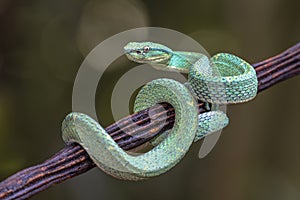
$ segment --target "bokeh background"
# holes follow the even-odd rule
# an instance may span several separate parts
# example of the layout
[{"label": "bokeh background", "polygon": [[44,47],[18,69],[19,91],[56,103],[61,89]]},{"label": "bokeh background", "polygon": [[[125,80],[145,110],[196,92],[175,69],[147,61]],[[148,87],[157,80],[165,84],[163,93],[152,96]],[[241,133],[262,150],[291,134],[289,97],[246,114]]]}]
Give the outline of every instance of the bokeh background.
[{"label": "bokeh background", "polygon": [[[19,170],[43,161],[64,147],[60,130],[62,120],[71,110],[71,100],[73,83],[78,69],[85,57],[98,43],[115,34],[131,28],[150,26],[170,28],[189,35],[198,41],[212,54],[223,51],[234,53],[253,63],[274,55],[300,41],[300,16],[298,0],[249,0],[245,1],[237,0],[202,1],[116,0],[99,1],[93,0],[34,0],[20,1],[0,0],[0,181]],[[141,182],[125,182],[114,179],[96,169],[51,188],[31,198],[36,200],[61,199],[108,199],[112,200],[121,199],[185,199],[194,200],[203,199],[210,200],[273,199],[300,199],[300,136],[299,127],[300,77],[296,77],[279,84],[260,94],[255,100],[245,104],[227,107],[231,123],[223,132],[221,137],[214,149],[208,156],[200,160],[197,155],[201,143],[194,144],[187,156],[173,170],[156,178]],[[97,92],[97,111],[104,126],[113,123],[109,106],[112,81],[119,72],[117,68],[108,72],[106,77],[100,84],[107,86],[105,90]],[[133,65],[129,62],[121,59],[118,66]]]}]

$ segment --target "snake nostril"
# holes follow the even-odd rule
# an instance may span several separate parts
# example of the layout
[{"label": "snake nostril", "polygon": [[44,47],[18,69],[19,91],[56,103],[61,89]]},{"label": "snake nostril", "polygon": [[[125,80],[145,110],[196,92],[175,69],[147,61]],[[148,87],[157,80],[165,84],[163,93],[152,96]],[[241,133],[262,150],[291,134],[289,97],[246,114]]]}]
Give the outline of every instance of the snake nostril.
[{"label": "snake nostril", "polygon": [[137,54],[141,54],[142,52],[138,50],[136,52]]}]

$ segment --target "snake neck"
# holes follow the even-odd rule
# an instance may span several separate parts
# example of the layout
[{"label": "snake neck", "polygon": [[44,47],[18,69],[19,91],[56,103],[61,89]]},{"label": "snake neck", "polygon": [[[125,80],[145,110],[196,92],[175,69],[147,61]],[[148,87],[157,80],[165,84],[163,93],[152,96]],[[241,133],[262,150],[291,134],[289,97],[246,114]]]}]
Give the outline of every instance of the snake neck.
[{"label": "snake neck", "polygon": [[197,62],[203,55],[204,54],[193,52],[175,51],[174,51],[167,64],[167,66],[168,70],[172,71],[176,71],[182,73],[189,73],[190,69],[196,61]]}]

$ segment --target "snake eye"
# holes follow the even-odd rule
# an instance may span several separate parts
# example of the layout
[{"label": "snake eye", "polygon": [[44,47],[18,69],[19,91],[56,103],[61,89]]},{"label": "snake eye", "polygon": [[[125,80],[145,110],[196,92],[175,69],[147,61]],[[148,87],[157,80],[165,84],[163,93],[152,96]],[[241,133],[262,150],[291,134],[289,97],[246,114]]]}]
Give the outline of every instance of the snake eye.
[{"label": "snake eye", "polygon": [[150,47],[149,46],[145,46],[143,49],[143,50],[146,54],[150,49]]}]

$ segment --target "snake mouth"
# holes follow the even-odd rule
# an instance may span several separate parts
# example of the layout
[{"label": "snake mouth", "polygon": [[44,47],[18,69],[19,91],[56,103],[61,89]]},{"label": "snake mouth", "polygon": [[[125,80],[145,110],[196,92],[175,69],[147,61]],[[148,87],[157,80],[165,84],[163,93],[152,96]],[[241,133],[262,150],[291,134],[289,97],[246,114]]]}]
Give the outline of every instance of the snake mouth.
[{"label": "snake mouth", "polygon": [[142,57],[140,57],[138,58],[130,53],[125,53],[125,54],[129,60],[139,63],[145,63],[145,59]]}]

